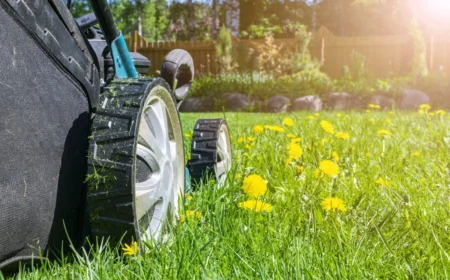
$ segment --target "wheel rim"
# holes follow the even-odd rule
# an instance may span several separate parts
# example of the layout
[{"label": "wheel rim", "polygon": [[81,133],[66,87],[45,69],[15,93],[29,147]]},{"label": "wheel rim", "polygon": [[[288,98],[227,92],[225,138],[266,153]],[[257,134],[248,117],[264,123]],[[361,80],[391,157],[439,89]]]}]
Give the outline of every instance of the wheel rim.
[{"label": "wheel rim", "polygon": [[222,124],[220,130],[217,145],[217,157],[215,167],[214,165],[217,183],[222,186],[226,179],[228,171],[231,169],[232,160],[231,149],[231,143],[228,129],[226,125]]},{"label": "wheel rim", "polygon": [[170,95],[164,88],[160,87],[151,92],[145,103],[144,109],[140,119],[136,154],[135,203],[135,217],[138,224],[141,241],[154,240],[160,240],[165,222],[169,219],[173,221],[177,218],[178,208],[178,199],[184,188],[184,157],[180,123],[176,109]]}]

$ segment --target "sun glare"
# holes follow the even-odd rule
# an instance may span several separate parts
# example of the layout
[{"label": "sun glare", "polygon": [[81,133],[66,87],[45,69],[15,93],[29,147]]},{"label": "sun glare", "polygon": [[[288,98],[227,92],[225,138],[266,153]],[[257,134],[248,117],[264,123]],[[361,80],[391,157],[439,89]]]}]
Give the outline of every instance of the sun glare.
[{"label": "sun glare", "polygon": [[429,10],[435,15],[441,15],[450,16],[450,0],[427,0],[426,2],[429,6]]},{"label": "sun glare", "polygon": [[422,19],[433,25],[437,25],[438,26],[443,25],[447,25],[450,21],[450,0],[416,0],[414,5],[414,9],[417,17]]}]

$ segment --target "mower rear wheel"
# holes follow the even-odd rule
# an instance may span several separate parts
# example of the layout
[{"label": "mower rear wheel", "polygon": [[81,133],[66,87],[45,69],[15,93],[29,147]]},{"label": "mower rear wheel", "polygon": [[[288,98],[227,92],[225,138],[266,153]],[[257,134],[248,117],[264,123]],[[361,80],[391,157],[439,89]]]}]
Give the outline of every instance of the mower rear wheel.
[{"label": "mower rear wheel", "polygon": [[232,149],[228,126],[225,119],[199,119],[195,125],[192,138],[191,153],[191,158],[188,163],[191,176],[194,185],[199,183],[208,174],[214,178],[221,187],[225,181],[228,173],[231,168],[232,162]]},{"label": "mower rear wheel", "polygon": [[165,79],[171,88],[176,99],[179,105],[181,105],[181,103],[187,95],[189,91],[191,84],[194,79],[194,65],[193,60],[191,56],[187,51],[180,49],[175,49],[170,52],[166,57],[162,65],[160,74],[161,78]]},{"label": "mower rear wheel", "polygon": [[126,81],[115,81],[107,87],[101,98],[101,108],[98,108],[93,124],[93,133],[90,145],[90,163],[88,179],[89,190],[88,197],[88,204],[93,236],[109,238],[113,242],[118,242],[123,236],[123,242],[139,241],[141,245],[146,241],[160,240],[165,226],[176,221],[178,210],[178,198],[184,193],[185,171],[183,141],[179,116],[168,85],[161,78]]}]

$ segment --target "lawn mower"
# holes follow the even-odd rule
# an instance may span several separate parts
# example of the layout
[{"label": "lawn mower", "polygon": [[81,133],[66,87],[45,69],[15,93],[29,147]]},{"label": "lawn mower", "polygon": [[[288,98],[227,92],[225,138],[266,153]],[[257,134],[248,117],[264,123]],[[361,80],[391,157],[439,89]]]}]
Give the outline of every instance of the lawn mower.
[{"label": "lawn mower", "polygon": [[143,248],[143,243],[161,240],[167,227],[178,221],[178,208],[191,182],[198,183],[207,173],[219,183],[223,183],[231,166],[231,146],[228,127],[225,119],[199,119],[193,130],[190,160],[186,165],[181,125],[178,109],[186,96],[194,77],[194,67],[192,57],[185,50],[172,50],[162,63],[160,76],[151,78],[139,76],[148,72],[150,62],[140,54],[128,52],[124,38],[117,28],[106,0],[90,0],[93,12],[75,19],[70,12],[71,0],[0,0],[0,245],[0,269],[15,263],[58,254],[69,248],[81,248],[87,239],[97,242],[126,243],[137,242]]}]

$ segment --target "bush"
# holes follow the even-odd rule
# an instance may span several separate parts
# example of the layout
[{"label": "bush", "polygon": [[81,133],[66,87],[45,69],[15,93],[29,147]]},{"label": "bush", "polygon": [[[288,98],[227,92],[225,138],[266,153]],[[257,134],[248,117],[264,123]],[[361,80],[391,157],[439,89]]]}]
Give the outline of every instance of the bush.
[{"label": "bush", "polygon": [[220,30],[218,39],[216,43],[216,50],[217,62],[220,72],[231,72],[236,68],[236,64],[233,58],[232,53],[233,46],[232,41],[232,35],[230,30],[223,26]]},{"label": "bush", "polygon": [[404,89],[417,89],[425,92],[430,96],[433,108],[450,108],[450,81],[448,75],[444,72],[431,74],[425,77],[391,77],[384,79],[365,78],[355,79],[349,76],[334,80],[330,79],[326,74],[315,69],[307,69],[294,74],[277,77],[273,75],[262,73],[224,73],[213,76],[202,76],[196,79],[193,84],[191,90],[191,96],[213,98],[219,101],[223,99],[224,94],[236,92],[246,94],[257,100],[263,101],[275,95],[283,95],[293,100],[293,99],[307,95],[316,95],[320,96],[333,92],[345,92],[365,96],[370,96],[379,94],[391,97],[399,100]]},{"label": "bush", "polygon": [[272,96],[281,94],[293,99],[304,95],[325,94],[333,89],[333,81],[325,74],[316,70],[304,70],[292,75],[285,75],[277,78],[272,75],[260,73],[248,73],[240,74],[224,73],[213,76],[203,76],[195,80],[191,89],[191,96],[202,97],[219,97],[227,93],[237,92],[250,95],[256,99],[264,100]]}]

